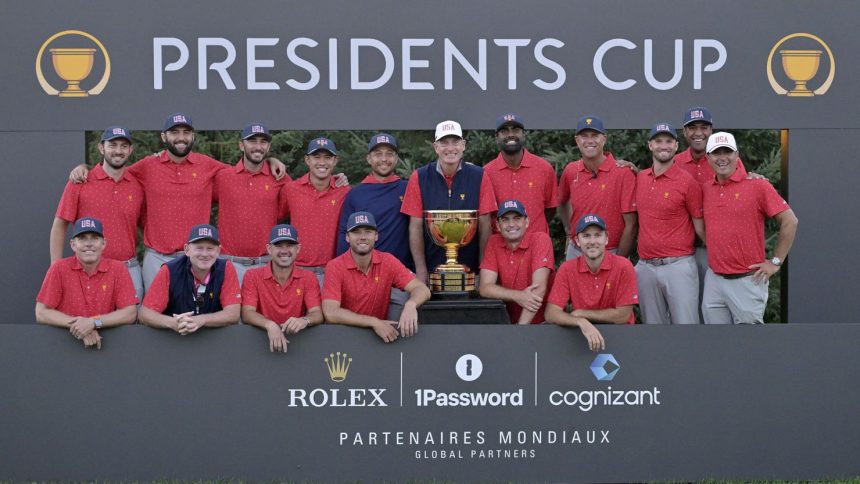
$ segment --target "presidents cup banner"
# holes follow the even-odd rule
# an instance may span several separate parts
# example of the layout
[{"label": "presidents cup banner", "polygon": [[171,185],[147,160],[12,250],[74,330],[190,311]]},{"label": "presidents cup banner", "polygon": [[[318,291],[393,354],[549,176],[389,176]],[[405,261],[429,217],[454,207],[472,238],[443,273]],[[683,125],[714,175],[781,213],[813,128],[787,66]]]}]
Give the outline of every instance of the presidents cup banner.
[{"label": "presidents cup banner", "polygon": [[851,61],[860,44],[853,32],[860,15],[853,3],[832,1],[787,4],[781,1],[704,3],[679,5],[673,2],[533,2],[525,9],[521,3],[480,1],[451,6],[422,2],[256,2],[253,7],[225,0],[209,2],[6,2],[2,8],[4,84],[4,130],[49,130],[94,129],[120,120],[133,129],[155,129],[163,113],[181,110],[193,113],[201,129],[234,129],[249,119],[263,120],[276,129],[428,129],[441,119],[458,118],[466,128],[489,128],[499,112],[521,112],[532,128],[564,128],[584,114],[600,114],[611,128],[643,128],[658,119],[673,119],[688,106],[702,103],[714,109],[718,125],[732,128],[853,127],[858,121],[841,107],[857,102],[857,68]]}]

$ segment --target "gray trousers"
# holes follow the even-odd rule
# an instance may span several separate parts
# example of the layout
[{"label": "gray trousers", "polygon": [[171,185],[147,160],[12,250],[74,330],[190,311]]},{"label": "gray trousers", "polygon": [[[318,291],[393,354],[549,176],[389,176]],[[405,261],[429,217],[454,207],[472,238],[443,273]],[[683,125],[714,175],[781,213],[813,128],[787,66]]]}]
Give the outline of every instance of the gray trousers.
[{"label": "gray trousers", "polygon": [[[272,259],[268,256],[266,256],[251,258],[239,257],[222,254],[220,258],[231,261],[236,271],[240,286],[242,285],[245,274],[248,270],[265,266]],[[253,261],[256,263],[248,263]]]},{"label": "gray trousers", "polygon": [[[568,243],[566,253],[566,259],[564,260],[569,260],[573,259],[582,255],[582,253],[579,248],[579,247],[575,245],[572,241],[568,240]],[[608,250],[610,253],[617,254],[617,248]],[[477,278],[476,283],[477,285]]]},{"label": "gray trousers", "polygon": [[409,298],[409,293],[401,290],[395,287],[392,287],[391,292],[389,307],[387,318],[388,320],[398,322],[404,308],[406,302]]},{"label": "gray trousers", "polygon": [[320,289],[322,292],[325,270],[325,266],[299,266],[299,268],[313,272],[316,275]]},{"label": "gray trousers", "polygon": [[716,274],[710,268],[706,276],[702,307],[705,324],[763,324],[763,315],[768,299],[768,283],[755,283],[752,275],[735,279],[727,279]]},{"label": "gray trousers", "polygon": [[144,294],[144,288],[141,268],[139,264],[135,258],[133,264],[126,263],[128,270],[133,282],[137,298],[138,298],[138,304],[142,303]]},{"label": "gray trousers", "polygon": [[142,273],[144,288],[148,290],[161,266],[166,263],[183,254],[183,252],[178,252],[168,255],[162,254],[152,249],[147,247],[145,251],[143,262]]},{"label": "gray trousers", "polygon": [[[695,259],[698,272],[698,299],[701,303],[703,299],[704,288],[706,275],[709,268],[707,253],[707,249],[704,247],[695,247]],[[700,321],[704,321],[701,306],[698,308]]]},{"label": "gray trousers", "polygon": [[654,265],[641,260],[635,265],[639,298],[640,313],[644,324],[700,324],[699,316],[698,273],[694,256],[690,256],[671,258],[669,263],[662,265]]}]

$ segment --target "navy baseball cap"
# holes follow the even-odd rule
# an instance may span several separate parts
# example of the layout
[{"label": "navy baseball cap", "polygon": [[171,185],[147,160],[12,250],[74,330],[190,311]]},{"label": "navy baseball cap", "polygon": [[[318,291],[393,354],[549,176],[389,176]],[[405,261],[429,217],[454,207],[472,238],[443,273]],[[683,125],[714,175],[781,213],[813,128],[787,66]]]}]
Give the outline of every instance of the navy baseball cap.
[{"label": "navy baseball cap", "polygon": [[187,243],[197,242],[203,240],[211,240],[220,246],[219,234],[217,228],[208,224],[202,224],[200,225],[196,225],[191,229]]},{"label": "navy baseball cap", "polygon": [[593,130],[599,132],[597,133],[605,134],[603,122],[599,117],[593,116],[585,116],[580,119],[577,124],[575,135],[576,135],[583,131],[588,130]]},{"label": "navy baseball cap", "polygon": [[387,145],[391,146],[396,153],[398,151],[398,147],[396,138],[394,136],[387,133],[379,133],[372,136],[368,144],[368,152],[372,151],[375,148],[380,145]]},{"label": "navy baseball cap", "polygon": [[518,200],[513,199],[509,199],[499,203],[499,208],[497,214],[497,218],[500,218],[506,214],[512,212],[517,213],[523,216],[527,217],[527,214],[525,208],[522,203]]},{"label": "navy baseball cap", "polygon": [[606,229],[606,225],[603,219],[597,215],[593,214],[587,214],[582,217],[578,222],[576,226],[576,233],[577,235],[585,230],[592,225],[596,226],[605,231]]},{"label": "navy baseball cap", "polygon": [[105,129],[101,138],[101,142],[109,141],[115,139],[121,138],[131,142],[132,140],[130,132],[126,128],[116,125],[118,126],[111,126]]},{"label": "navy baseball cap", "polygon": [[274,244],[285,241],[299,244],[297,230],[292,225],[286,224],[280,224],[273,227],[270,233],[269,244]]},{"label": "navy baseball cap", "polygon": [[658,135],[663,133],[668,134],[674,139],[677,140],[677,135],[676,131],[669,123],[663,122],[657,122],[652,128],[649,137],[649,141],[656,137]]},{"label": "navy baseball cap", "polygon": [[367,227],[377,229],[377,227],[374,216],[369,212],[362,211],[351,214],[348,219],[347,228],[348,232],[360,227]]},{"label": "navy baseball cap", "polygon": [[321,150],[325,150],[330,152],[337,157],[336,147],[334,142],[327,138],[323,137],[319,137],[314,139],[310,141],[306,154],[309,155],[317,151]]},{"label": "navy baseball cap", "polygon": [[267,127],[260,123],[252,123],[245,126],[242,133],[242,140],[247,140],[255,136],[262,136],[267,140],[271,141],[272,137]]},{"label": "navy baseball cap", "polygon": [[174,127],[182,125],[187,126],[193,130],[193,126],[191,117],[183,113],[179,112],[170,115],[166,118],[162,132],[166,132]]},{"label": "navy baseball cap", "polygon": [[712,125],[713,123],[711,114],[708,108],[702,107],[692,107],[685,112],[683,126],[686,126],[693,122],[700,121],[705,122]]},{"label": "navy baseball cap", "polygon": [[90,217],[84,217],[75,221],[72,237],[77,237],[82,234],[90,232],[95,233],[103,237],[103,226],[100,220]]},{"label": "navy baseball cap", "polygon": [[503,126],[510,125],[516,126],[525,129],[524,122],[522,117],[516,114],[509,113],[496,118],[496,132],[498,132]]}]

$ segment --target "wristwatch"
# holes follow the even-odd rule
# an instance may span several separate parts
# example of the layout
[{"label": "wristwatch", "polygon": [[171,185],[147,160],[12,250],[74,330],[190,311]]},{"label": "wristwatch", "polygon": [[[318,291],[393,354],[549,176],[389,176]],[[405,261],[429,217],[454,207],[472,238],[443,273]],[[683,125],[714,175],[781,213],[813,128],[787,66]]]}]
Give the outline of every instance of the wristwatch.
[{"label": "wristwatch", "polygon": [[778,257],[773,257],[770,262],[774,265],[778,267],[781,266],[782,262],[782,260]]},{"label": "wristwatch", "polygon": [[100,319],[95,319],[94,322],[94,328],[97,329],[101,329],[103,325],[103,321]]}]

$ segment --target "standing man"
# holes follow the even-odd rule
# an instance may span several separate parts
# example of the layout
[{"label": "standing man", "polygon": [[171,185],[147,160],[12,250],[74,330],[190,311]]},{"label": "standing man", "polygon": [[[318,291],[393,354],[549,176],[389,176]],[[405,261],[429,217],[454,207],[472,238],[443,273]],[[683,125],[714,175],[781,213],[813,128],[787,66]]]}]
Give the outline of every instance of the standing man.
[{"label": "standing man", "polygon": [[496,121],[496,141],[501,151],[497,157],[483,167],[492,184],[497,203],[503,200],[517,199],[522,200],[525,210],[530,214],[527,232],[542,232],[549,234],[549,221],[554,216],[558,201],[558,189],[554,168],[545,160],[529,152],[524,146],[526,137],[523,119],[518,115],[511,113],[499,117]]},{"label": "standing man", "polygon": [[312,272],[296,268],[295,261],[301,247],[296,229],[287,223],[272,228],[267,249],[271,261],[262,267],[249,270],[242,288],[242,302],[241,315],[244,322],[266,330],[271,352],[286,352],[288,342],[284,333],[294,334],[308,327],[322,323],[323,319],[321,308],[320,291],[316,277]]},{"label": "standing man", "polygon": [[[377,222],[379,238],[376,248],[381,251],[391,253],[409,269],[414,271],[415,267],[409,247],[409,217],[400,211],[406,188],[407,182],[394,173],[399,160],[397,140],[394,136],[387,133],[377,133],[370,138],[366,159],[372,172],[356,187],[350,190],[345,199],[340,218],[339,226],[337,254],[340,255],[349,250],[346,234],[350,214],[360,211],[372,212]],[[408,297],[408,293],[392,287],[392,294],[389,307],[388,320],[399,320],[400,314]]]},{"label": "standing man", "polygon": [[50,235],[50,256],[52,264],[62,258],[64,242],[69,224],[85,216],[92,217],[104,222],[106,238],[111,244],[104,248],[103,257],[123,262],[129,270],[139,302],[143,297],[143,283],[140,265],[136,255],[138,225],[140,225],[144,200],[143,189],[137,180],[126,171],[126,164],[133,149],[131,133],[123,126],[110,126],[103,132],[98,148],[103,157],[103,161],[88,172],[86,184],[67,183],[56,212]]},{"label": "standing man", "polygon": [[[371,328],[386,343],[393,342],[399,336],[409,337],[417,333],[418,327],[417,308],[430,298],[430,290],[393,255],[373,249],[378,238],[377,226],[373,214],[366,212],[357,212],[350,215],[347,234],[350,250],[330,262],[327,266],[322,305],[326,320],[332,323]],[[410,294],[398,321],[386,320],[392,286]]]},{"label": "standing man", "polygon": [[458,250],[458,261],[477,271],[482,253],[492,231],[490,216],[497,208],[492,184],[481,167],[462,160],[466,145],[460,124],[454,121],[443,121],[436,126],[434,147],[438,159],[414,171],[408,183],[401,211],[410,217],[409,228],[409,244],[415,265],[418,279],[426,285],[429,281],[429,271],[446,260],[444,249],[435,245],[424,229],[424,210],[478,210],[479,236]]},{"label": "standing man", "polygon": [[183,335],[193,333],[203,326],[216,327],[234,324],[239,320],[241,296],[235,269],[230,261],[219,258],[220,242],[217,228],[203,223],[192,228],[184,248],[184,254],[162,265],[147,292],[138,316],[141,322],[153,327],[171,329]]},{"label": "standing man", "polygon": [[331,173],[337,162],[337,151],[334,142],[327,138],[320,137],[312,140],[309,144],[304,160],[309,169],[308,173],[296,180],[286,185],[286,194],[288,203],[287,210],[292,225],[303,233],[305,249],[298,254],[297,265],[316,274],[320,287],[322,287],[326,264],[335,257],[339,219],[342,206],[349,190],[349,186],[337,187]]},{"label": "standing man", "polygon": [[657,123],[651,130],[648,147],[652,154],[652,166],[637,175],[636,199],[639,221],[638,254],[640,258],[635,268],[640,299],[641,317],[645,324],[699,324],[698,272],[694,256],[694,242],[697,236],[704,241],[705,231],[703,218],[701,185],[673,160],[678,148],[677,133],[669,123]]},{"label": "standing man", "polygon": [[551,274],[555,267],[552,242],[548,234],[542,231],[529,232],[530,219],[524,204],[516,199],[500,201],[496,224],[499,233],[491,235],[481,264],[480,283],[479,290],[482,297],[505,300],[512,324],[538,324],[543,322],[545,309],[544,298],[548,291]]},{"label": "standing man", "polygon": [[[778,272],[794,241],[798,222],[797,218],[786,202],[766,179],[748,179],[738,165],[738,149],[733,135],[720,131],[709,136],[707,145],[708,161],[716,176],[703,187],[707,247],[710,268],[706,276],[702,307],[705,324],[745,324],[763,323],[763,316],[768,297],[768,283],[771,276]],[[774,217],[780,226],[778,237],[772,259],[765,258],[764,217]]]},{"label": "standing man", "polygon": [[220,171],[215,176],[213,198],[218,204],[218,227],[222,240],[222,257],[232,261],[241,286],[246,270],[253,268],[264,267],[269,261],[266,249],[266,232],[286,216],[286,184],[292,180],[287,176],[279,180],[274,177],[267,162],[272,137],[267,127],[260,123],[251,123],[244,127],[238,146],[243,155],[236,165]]},{"label": "standing man", "polygon": [[47,273],[36,299],[35,316],[37,322],[66,329],[78,340],[82,340],[85,346],[100,349],[102,340],[99,329],[133,323],[137,315],[135,290],[128,271],[122,262],[102,257],[106,242],[101,221],[91,217],[84,217],[75,222],[70,244],[74,256],[59,260],[52,264]]},{"label": "standing man", "polygon": [[[571,227],[586,214],[596,214],[606,221],[609,237],[606,249],[623,257],[629,256],[636,236],[637,220],[635,201],[635,176],[629,168],[617,166],[613,153],[603,151],[607,138],[602,120],[595,116],[585,116],[578,121],[574,138],[582,156],[580,160],[568,164],[563,171],[559,184],[559,214],[565,229],[565,234],[571,235]],[[581,249],[575,245],[575,237],[571,237],[565,259],[570,260],[582,254]]]},{"label": "standing man", "polygon": [[[602,335],[595,327],[595,323],[634,324],[633,308],[638,302],[635,270],[628,259],[611,253],[606,250],[610,236],[607,232],[607,225],[599,215],[587,214],[576,223],[576,241],[584,255],[563,263],[560,267],[549,296],[546,312],[546,322],[567,326],[579,327],[588,342],[589,349],[596,352],[605,349],[605,341]],[[563,309],[571,302],[573,311],[568,313]]]}]

